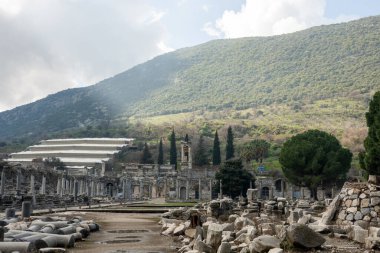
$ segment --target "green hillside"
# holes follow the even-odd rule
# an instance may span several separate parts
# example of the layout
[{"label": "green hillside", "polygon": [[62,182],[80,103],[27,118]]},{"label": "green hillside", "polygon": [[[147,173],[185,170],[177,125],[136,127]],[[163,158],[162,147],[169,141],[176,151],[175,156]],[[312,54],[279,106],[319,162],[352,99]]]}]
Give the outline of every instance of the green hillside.
[{"label": "green hillside", "polygon": [[[89,87],[63,91],[33,103],[0,113],[0,140],[23,136],[41,136],[45,134],[120,119],[152,118],[156,116],[189,112],[213,112],[231,110],[251,110],[255,114],[260,108],[275,108],[276,113],[283,115],[290,110],[295,113],[304,112],[296,117],[291,113],[286,114],[295,118],[285,118],[288,125],[297,130],[303,127],[301,120],[307,108],[316,108],[330,119],[336,114],[339,119],[334,127],[342,127],[342,122],[361,122],[368,102],[373,92],[380,89],[380,15],[346,23],[317,27],[290,34],[268,37],[216,40],[194,47],[182,49],[156,57],[152,60]],[[339,105],[331,105],[331,101],[336,101]],[[345,105],[343,110],[340,105]]]}]

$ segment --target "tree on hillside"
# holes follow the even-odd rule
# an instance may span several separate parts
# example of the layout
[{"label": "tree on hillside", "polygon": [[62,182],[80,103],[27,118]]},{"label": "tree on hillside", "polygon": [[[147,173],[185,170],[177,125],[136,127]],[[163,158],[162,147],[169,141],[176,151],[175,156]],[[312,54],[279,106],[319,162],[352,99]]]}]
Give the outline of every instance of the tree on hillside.
[{"label": "tree on hillside", "polygon": [[373,175],[380,175],[380,92],[376,92],[373,98],[370,102],[369,106],[369,110],[366,114],[366,118],[368,129],[368,134],[364,142],[365,152],[359,153],[360,164],[362,169],[366,170],[368,174]]},{"label": "tree on hillside", "polygon": [[247,162],[254,160],[259,163],[262,163],[263,159],[268,156],[270,145],[266,140],[256,139],[254,140],[244,144],[241,149],[240,152],[240,156]]},{"label": "tree on hillside", "polygon": [[164,160],[163,147],[162,138],[160,138],[159,146],[158,151],[157,164],[161,165],[164,164]]},{"label": "tree on hillside", "polygon": [[234,157],[234,153],[233,134],[231,126],[228,127],[227,136],[226,153],[226,160],[228,160]]},{"label": "tree on hillside", "polygon": [[215,176],[216,180],[221,180],[223,194],[229,195],[232,198],[242,195],[245,196],[247,190],[250,186],[251,181],[255,181],[253,175],[243,168],[242,159],[230,159],[225,162]]},{"label": "tree on hillside", "polygon": [[176,143],[176,139],[174,129],[173,129],[169,139],[170,139],[170,163],[171,165],[175,165],[175,169],[177,169],[177,154]]},{"label": "tree on hillside", "polygon": [[147,143],[145,143],[144,146],[141,156],[140,160],[140,164],[153,164],[154,162]]},{"label": "tree on hillside", "polygon": [[194,161],[193,161],[195,165],[200,166],[207,165],[208,163],[208,159],[205,146],[204,144],[203,135],[200,135],[196,150],[195,149],[194,156]]},{"label": "tree on hillside", "polygon": [[215,165],[220,165],[221,163],[220,143],[217,130],[216,132],[215,130],[214,142],[213,147],[212,160],[212,164]]},{"label": "tree on hillside", "polygon": [[350,167],[352,158],[352,154],[349,150],[342,147],[336,137],[325,132],[317,130],[311,130],[294,136],[284,143],[280,155],[279,160],[284,174],[290,182],[298,186],[304,186],[310,189],[314,197],[316,197],[316,190],[319,185],[329,185],[339,179],[344,179]]}]

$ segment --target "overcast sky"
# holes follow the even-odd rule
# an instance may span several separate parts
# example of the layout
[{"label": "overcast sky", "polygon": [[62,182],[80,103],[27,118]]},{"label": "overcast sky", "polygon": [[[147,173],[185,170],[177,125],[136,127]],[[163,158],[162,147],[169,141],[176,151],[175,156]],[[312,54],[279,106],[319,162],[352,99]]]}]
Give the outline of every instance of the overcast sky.
[{"label": "overcast sky", "polygon": [[24,0],[0,0],[0,112],[34,101],[61,90],[74,87],[88,86],[123,71],[163,53],[180,48],[194,45],[218,38],[233,38],[249,36],[265,36],[293,32],[317,25],[335,23],[380,14],[379,0],[204,0]]}]

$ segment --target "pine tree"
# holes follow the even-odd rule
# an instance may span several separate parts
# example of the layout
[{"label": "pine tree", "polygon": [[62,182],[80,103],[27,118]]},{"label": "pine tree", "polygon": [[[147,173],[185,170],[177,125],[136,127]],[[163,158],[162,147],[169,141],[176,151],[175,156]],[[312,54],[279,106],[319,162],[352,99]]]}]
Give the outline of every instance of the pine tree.
[{"label": "pine tree", "polygon": [[208,165],[208,159],[205,148],[204,144],[203,135],[200,135],[200,136],[196,150],[194,154],[194,164],[198,166]]},{"label": "pine tree", "polygon": [[184,140],[187,144],[189,142],[189,138],[188,134],[186,134]]},{"label": "pine tree", "polygon": [[361,167],[368,172],[369,175],[380,175],[380,158],[379,160],[380,149],[380,92],[376,92],[374,96],[369,105],[369,110],[366,114],[366,118],[368,129],[368,135],[364,142],[365,152],[359,155],[360,163]]},{"label": "pine tree", "polygon": [[213,165],[219,165],[221,164],[221,160],[220,145],[218,134],[217,130],[216,132],[215,130],[214,142],[213,149],[213,158],[212,156]]},{"label": "pine tree", "polygon": [[170,138],[170,163],[171,165],[175,165],[175,169],[177,169],[177,155],[176,142],[174,129],[173,128]]},{"label": "pine tree", "polygon": [[145,143],[142,155],[141,156],[140,163],[143,164],[153,164],[154,162],[147,143]]},{"label": "pine tree", "polygon": [[229,126],[227,134],[227,138],[226,151],[226,160],[228,160],[234,157],[234,149],[233,138],[233,134],[231,126]]},{"label": "pine tree", "polygon": [[157,164],[161,165],[164,164],[164,160],[163,147],[162,139],[161,137],[159,144],[158,153]]}]

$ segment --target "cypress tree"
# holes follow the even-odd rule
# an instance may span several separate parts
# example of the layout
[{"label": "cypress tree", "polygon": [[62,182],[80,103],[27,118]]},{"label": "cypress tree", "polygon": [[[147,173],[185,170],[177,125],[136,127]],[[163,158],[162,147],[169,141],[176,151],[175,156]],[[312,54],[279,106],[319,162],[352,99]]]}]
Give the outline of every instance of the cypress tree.
[{"label": "cypress tree", "polygon": [[380,92],[376,92],[374,96],[369,105],[369,110],[366,114],[366,120],[368,128],[368,135],[364,142],[365,152],[359,154],[360,164],[362,168],[367,171],[369,175],[380,175],[380,158],[379,160],[380,149]]},{"label": "cypress tree", "polygon": [[164,162],[163,147],[162,138],[161,138],[159,143],[158,156],[157,160],[157,164],[162,165]]},{"label": "cypress tree", "polygon": [[154,162],[152,158],[152,156],[149,150],[149,148],[147,144],[148,143],[145,143],[142,155],[141,156],[140,163],[143,164],[153,164]]},{"label": "cypress tree", "polygon": [[227,136],[226,153],[226,160],[228,160],[234,157],[234,149],[233,138],[233,134],[231,126],[229,126],[228,129]]},{"label": "cypress tree", "polygon": [[184,140],[187,144],[189,142],[189,138],[188,134],[186,134]]},{"label": "cypress tree", "polygon": [[214,142],[213,149],[213,158],[212,156],[213,165],[220,165],[221,163],[221,158],[220,147],[220,143],[217,130],[216,132],[215,130]]},{"label": "cypress tree", "polygon": [[175,169],[177,169],[177,155],[176,142],[174,129],[173,128],[170,138],[170,163],[171,165],[175,165]]},{"label": "cypress tree", "polygon": [[197,148],[194,154],[194,164],[200,166],[207,165],[208,163],[208,159],[205,148],[204,144],[203,135],[200,135],[199,141],[197,147]]}]

